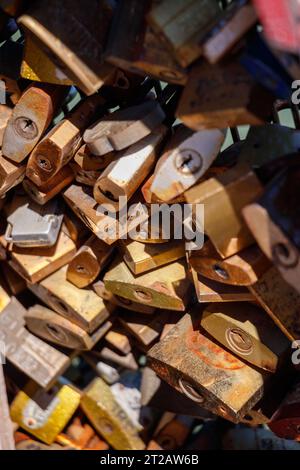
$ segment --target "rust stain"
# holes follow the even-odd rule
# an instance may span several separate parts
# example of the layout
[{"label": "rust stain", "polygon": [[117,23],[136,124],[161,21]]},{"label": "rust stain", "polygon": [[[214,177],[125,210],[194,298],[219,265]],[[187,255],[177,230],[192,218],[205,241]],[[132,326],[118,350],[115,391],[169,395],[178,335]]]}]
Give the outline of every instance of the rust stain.
[{"label": "rust stain", "polygon": [[186,345],[189,350],[193,353],[200,357],[204,362],[211,366],[222,369],[229,370],[235,370],[244,368],[245,364],[231,354],[212,342],[203,335],[202,335],[198,329],[194,329],[192,326],[188,331],[186,337]]}]

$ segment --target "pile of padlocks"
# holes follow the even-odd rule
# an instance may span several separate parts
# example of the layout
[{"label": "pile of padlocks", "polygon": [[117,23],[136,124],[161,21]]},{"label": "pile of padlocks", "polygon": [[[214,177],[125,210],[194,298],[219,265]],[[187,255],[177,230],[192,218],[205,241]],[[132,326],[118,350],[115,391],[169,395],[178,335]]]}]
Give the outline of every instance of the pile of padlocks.
[{"label": "pile of padlocks", "polygon": [[0,207],[0,359],[0,417],[0,449],[73,449],[160,450],[191,449],[300,448],[300,307],[300,208],[300,122],[296,79],[300,79],[299,0],[152,0],[2,0],[0,4],[0,99]]}]

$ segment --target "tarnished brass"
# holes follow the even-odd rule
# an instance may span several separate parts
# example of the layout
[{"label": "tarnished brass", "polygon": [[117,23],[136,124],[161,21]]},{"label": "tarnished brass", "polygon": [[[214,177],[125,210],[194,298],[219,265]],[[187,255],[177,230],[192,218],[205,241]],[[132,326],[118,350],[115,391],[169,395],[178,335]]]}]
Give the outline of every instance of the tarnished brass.
[{"label": "tarnished brass", "polygon": [[88,386],[83,395],[81,401],[81,407],[98,432],[102,435],[113,448],[117,450],[141,450],[145,448],[145,445],[138,435],[137,429],[128,416],[125,410],[123,410],[116,400],[109,386],[101,379],[97,378]]},{"label": "tarnished brass", "polygon": [[82,143],[82,135],[85,128],[89,124],[97,109],[103,103],[103,99],[96,95],[81,102],[71,114],[54,126],[38,144],[31,154],[28,163],[26,173],[27,177],[33,181],[38,186],[42,186],[57,174],[61,168],[69,162],[80,147]]},{"label": "tarnished brass", "polygon": [[211,65],[203,62],[194,66],[191,72],[177,109],[177,116],[189,127],[195,130],[223,128],[248,124],[249,125],[263,125],[271,115],[274,98],[270,93],[256,82],[241,65],[232,61],[225,64]]},{"label": "tarnished brass", "polygon": [[10,303],[1,311],[0,320],[0,337],[6,346],[6,357],[11,363],[43,388],[49,388],[66,369],[70,366],[71,359],[61,352],[30,333],[25,328],[25,318],[26,311],[16,298],[12,297]]},{"label": "tarnished brass", "polygon": [[267,375],[250,367],[206,337],[200,330],[200,317],[199,306],[190,314],[186,314],[169,333],[164,339],[152,347],[148,354],[149,366],[163,379],[178,390],[202,406],[227,419],[237,422],[255,405],[262,396]]},{"label": "tarnished brass", "polygon": [[66,274],[67,280],[74,284],[76,286],[80,288],[86,287],[92,283],[98,276],[100,272],[106,265],[113,252],[113,248],[108,246],[94,235],[87,240],[87,241],[78,251],[68,265]]},{"label": "tarnished brass", "polygon": [[90,335],[80,327],[48,308],[37,304],[28,309],[25,318],[27,328],[34,334],[48,341],[70,349],[83,350],[91,350],[95,345],[107,332],[112,325],[112,324],[109,320],[103,323],[94,333]]},{"label": "tarnished brass", "polygon": [[181,240],[175,240],[162,244],[152,244],[129,240],[119,240],[119,246],[120,250],[123,255],[123,258],[127,265],[135,276],[175,261],[185,256],[185,243]]},{"label": "tarnished brass", "polygon": [[103,301],[91,288],[80,289],[69,282],[66,278],[66,273],[67,267],[65,266],[44,279],[38,284],[28,284],[29,289],[51,308],[77,325],[89,333],[93,333],[109,317],[110,313],[113,309],[113,306]]},{"label": "tarnished brass", "polygon": [[274,323],[265,313],[261,308],[249,303],[238,303],[215,303],[205,308],[201,318],[201,327],[213,338],[219,343],[235,355],[239,356],[242,360],[251,364],[261,369],[274,373],[287,357],[287,353],[289,350],[289,341]]},{"label": "tarnished brass", "polygon": [[144,304],[154,307],[175,310],[184,310],[189,300],[191,284],[186,275],[186,264],[182,261],[177,261],[135,277],[126,266],[125,262],[121,262],[117,260],[104,276],[104,282],[106,289],[110,291],[114,294]]}]

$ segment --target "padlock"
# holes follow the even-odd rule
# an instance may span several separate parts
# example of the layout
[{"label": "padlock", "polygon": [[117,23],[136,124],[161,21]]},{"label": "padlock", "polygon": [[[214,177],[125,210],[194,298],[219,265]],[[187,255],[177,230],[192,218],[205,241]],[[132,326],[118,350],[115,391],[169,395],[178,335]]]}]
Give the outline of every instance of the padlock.
[{"label": "padlock", "polygon": [[234,127],[240,125],[261,125],[269,119],[272,113],[272,108],[274,100],[274,96],[254,81],[254,80],[240,64],[233,61],[225,64],[210,65],[203,62],[193,67],[188,81],[181,98],[179,104],[176,114],[183,122],[187,126],[195,130]]},{"label": "padlock", "polygon": [[184,444],[190,433],[192,428],[193,418],[185,416],[176,415],[169,420],[161,427],[159,422],[158,429],[149,443],[148,442],[147,450],[154,451],[162,450],[169,451],[179,449],[181,449]]},{"label": "padlock", "polygon": [[80,288],[88,287],[98,276],[100,272],[106,265],[111,257],[113,251],[113,247],[106,247],[108,246],[94,235],[88,239],[84,245],[82,245],[68,265],[66,275],[67,280]]},{"label": "padlock", "polygon": [[0,450],[15,450],[15,445],[13,431],[13,427],[10,415],[8,400],[6,387],[4,373],[2,363],[0,363],[0,398],[1,396],[0,405],[0,418],[1,422],[0,441]]},{"label": "padlock", "polygon": [[178,312],[171,312],[167,310],[158,311],[149,318],[134,312],[120,312],[118,318],[121,324],[129,333],[137,338],[137,340],[147,347],[160,337],[165,323],[170,323],[175,324],[180,317]]},{"label": "padlock", "polygon": [[300,327],[299,311],[300,305],[300,294],[292,288],[281,276],[275,267],[271,267],[268,271],[266,271],[258,281],[249,287],[250,291],[254,296],[256,300],[271,317],[273,320],[283,332],[290,340],[295,340],[299,339]]},{"label": "padlock", "polygon": [[162,244],[154,244],[144,243],[128,239],[119,241],[119,248],[125,262],[135,276],[159,267],[181,259],[185,256],[185,243],[181,240],[173,240],[168,243]]},{"label": "padlock", "polygon": [[114,70],[110,65],[103,62],[103,49],[113,12],[112,3],[106,0],[90,2],[89,8],[80,0],[64,2],[63,6],[58,0],[51,0],[45,5],[33,4],[23,15],[18,18],[19,23],[32,38],[46,53],[55,64],[87,95],[92,95],[106,82],[110,79]]},{"label": "padlock", "polygon": [[132,351],[125,355],[118,352],[117,351],[106,346],[96,345],[92,352],[96,357],[106,361],[111,364],[112,363],[123,368],[135,371],[138,370],[139,366],[136,359],[135,355]]},{"label": "padlock", "polygon": [[155,308],[147,305],[143,305],[139,303],[123,297],[113,294],[105,288],[104,281],[100,279],[93,284],[93,288],[97,295],[103,299],[113,304],[129,310],[138,312],[142,314],[152,315],[155,311]]},{"label": "padlock", "polygon": [[266,257],[256,245],[252,245],[236,254],[224,259],[221,258],[209,240],[208,239],[202,249],[191,251],[189,258],[189,262],[193,269],[202,276],[206,277],[214,281],[220,282],[236,286],[247,286],[255,283],[264,272],[270,267],[270,263]]},{"label": "padlock", "polygon": [[186,416],[192,416],[204,421],[212,419],[214,415],[200,406],[172,387],[166,382],[160,379],[151,368],[145,367],[142,372],[141,395],[141,402],[143,406],[147,406],[167,412],[176,413],[180,413]]},{"label": "padlock", "polygon": [[21,77],[32,81],[69,86],[74,84],[73,80],[70,80],[67,76],[50,58],[47,54],[30,35],[25,33],[24,55],[23,56],[20,72]]},{"label": "padlock", "polygon": [[127,267],[126,263],[117,259],[111,268],[107,271],[104,277],[105,288],[114,294],[153,307],[184,311],[191,293],[191,284],[189,280],[186,276],[186,264],[182,261],[177,261],[140,275],[135,277]]},{"label": "padlock", "polygon": [[13,199],[8,209],[7,224],[5,235],[6,241],[20,247],[50,247],[56,244],[59,234],[63,219],[62,207],[58,199],[51,200],[46,205],[42,206],[30,200],[22,194],[15,194]]},{"label": "padlock", "polygon": [[116,349],[120,352],[125,355],[130,353],[132,348],[129,340],[127,336],[124,331],[113,328],[105,336],[105,341],[111,346]]},{"label": "padlock", "polygon": [[286,337],[266,314],[264,310],[249,303],[238,303],[215,303],[208,306],[204,309],[200,322],[201,326],[208,335],[232,353],[251,365],[263,370],[274,373],[286,362],[290,344]]},{"label": "padlock", "polygon": [[25,318],[27,328],[34,334],[48,341],[69,349],[84,350],[91,350],[99,340],[106,334],[108,329],[112,326],[112,322],[108,320],[101,325],[94,333],[89,335],[87,332],[70,321],[53,311],[41,305],[36,304],[28,309]]},{"label": "padlock", "polygon": [[[76,252],[76,244],[61,230],[56,243],[53,247],[32,248],[20,247],[13,245],[11,249],[8,249],[9,257],[8,263],[12,268],[26,280],[32,283],[40,282],[43,279],[62,267],[72,259]],[[3,243],[3,237],[0,237],[0,243]]]},{"label": "padlock", "polygon": [[77,183],[81,183],[80,184],[89,186],[94,187],[98,179],[101,175],[102,174],[102,170],[85,170],[80,167],[76,162],[72,161],[71,160],[70,165],[75,175],[75,179]]},{"label": "padlock", "polygon": [[92,154],[87,145],[88,144],[83,144],[76,153],[74,157],[74,161],[82,170],[87,171],[100,171],[107,167],[112,161],[116,158],[117,154],[116,152],[111,152],[104,155],[97,156]]},{"label": "padlock", "polygon": [[148,354],[148,364],[161,378],[182,393],[205,408],[233,422],[238,422],[259,400],[262,396],[268,376],[265,372],[257,371],[206,337],[200,330],[200,317],[199,307],[195,307],[191,314],[186,314],[169,333],[164,339],[152,347]]},{"label": "padlock", "polygon": [[81,407],[95,428],[107,441],[115,450],[141,450],[145,448],[145,445],[138,435],[136,427],[132,422],[125,411],[121,407],[117,401],[110,388],[103,380],[97,378],[88,386],[83,395],[81,401]]},{"label": "padlock", "polygon": [[25,317],[26,311],[16,298],[12,297],[10,303],[1,311],[0,320],[0,337],[4,342],[6,346],[6,350],[5,354],[7,358],[11,363],[43,388],[49,388],[70,364],[71,359],[63,353],[44,342],[30,333],[25,328]]},{"label": "padlock", "polygon": [[3,142],[3,136],[8,122],[11,116],[13,110],[12,109],[12,108],[6,105],[2,104],[0,104],[0,144],[2,148]]},{"label": "padlock", "polygon": [[296,53],[298,51],[300,34],[299,26],[297,20],[299,12],[299,6],[298,2],[293,0],[289,2],[282,0],[276,1],[276,4],[269,0],[254,0],[253,2],[259,18],[263,26],[264,32],[268,40],[275,46],[281,49],[291,51]]},{"label": "padlock", "polygon": [[108,62],[122,69],[135,73],[152,76],[167,82],[183,85],[186,83],[187,75],[183,67],[180,66],[169,52],[158,36],[145,21],[145,15],[149,9],[150,1],[140,2],[136,0],[119,1],[112,24],[105,53],[105,57]]},{"label": "padlock", "polygon": [[74,180],[75,176],[74,172],[70,165],[65,165],[45,184],[39,187],[34,184],[30,179],[26,178],[23,181],[23,187],[26,192],[32,200],[41,205],[45,204],[52,199],[57,195],[67,186]]},{"label": "padlock", "polygon": [[233,47],[247,32],[251,28],[257,23],[257,16],[253,7],[248,0],[238,0],[238,1],[230,3],[222,15],[218,22],[207,35],[203,43],[203,56],[212,64],[217,63],[227,55]]},{"label": "padlock", "polygon": [[103,103],[103,99],[97,95],[88,98],[78,105],[74,111],[50,130],[34,149],[29,158],[26,173],[27,177],[33,181],[37,186],[41,186],[46,183],[65,165],[69,162],[80,147],[82,143],[82,135],[85,128],[90,122],[96,111]]},{"label": "padlock", "polygon": [[29,289],[48,306],[89,333],[93,333],[97,328],[107,320],[113,309],[112,305],[106,303],[99,297],[95,293],[91,288],[80,289],[65,279],[67,267],[65,266],[44,279],[38,284],[34,284],[28,283]]},{"label": "padlock", "polygon": [[21,162],[29,155],[45,132],[51,122],[58,107],[66,93],[66,88],[52,85],[42,84],[31,84],[24,92],[14,108],[5,130],[3,138],[2,151],[4,156],[16,162]]},{"label": "padlock", "polygon": [[166,116],[163,110],[158,102],[154,100],[149,100],[128,108],[120,109],[93,123],[90,127],[86,129],[83,136],[84,140],[92,154],[97,156],[101,156],[114,151],[122,150],[136,143],[150,134],[162,123]]},{"label": "padlock", "polygon": [[125,204],[120,198],[128,200],[131,198],[142,182],[154,166],[159,150],[162,146],[162,142],[166,134],[167,130],[165,126],[161,126],[149,135],[131,146],[119,155],[101,174],[94,187],[94,198],[100,204],[108,206],[110,211],[114,209],[117,211],[122,209]]},{"label": "padlock", "polygon": [[[195,185],[185,193],[186,202],[194,204],[204,204],[204,215],[205,219],[204,228],[206,234],[222,258],[226,258],[238,252],[254,243],[254,239],[243,220],[241,212],[244,206],[256,199],[262,193],[263,188],[255,173],[245,164],[239,164],[224,172]],[[214,210],[218,206],[218,211]]]},{"label": "padlock", "polygon": [[22,182],[25,176],[26,164],[22,163],[14,162],[4,157],[1,150],[0,157],[0,195],[3,195],[12,188]]},{"label": "padlock", "polygon": [[51,390],[47,392],[37,387],[33,382],[29,382],[27,386],[17,394],[10,408],[11,417],[23,429],[47,444],[53,443],[56,437],[64,428],[80,404],[81,395],[79,391],[68,385],[61,386],[57,385]]},{"label": "padlock", "polygon": [[243,210],[243,215],[253,235],[256,239],[261,249],[277,268],[284,279],[298,292],[300,292],[298,280],[298,275],[300,271],[299,248],[300,248],[299,237],[299,231],[297,226],[298,214],[297,204],[296,204],[298,192],[297,186],[300,173],[300,167],[298,163],[283,170],[268,184],[265,192],[257,201],[247,206]]},{"label": "padlock", "polygon": [[109,245],[113,244],[117,240],[124,237],[129,232],[137,227],[149,217],[148,211],[143,204],[139,202],[138,198],[128,209],[128,214],[122,214],[121,219],[117,218],[115,214],[102,209],[92,196],[92,192],[91,188],[77,185],[71,185],[68,189],[63,192],[64,199],[74,212],[95,235]]},{"label": "padlock", "polygon": [[[153,174],[148,178],[147,178],[145,182],[141,187],[141,193],[142,193],[145,200],[148,204],[162,203],[163,201],[158,198],[151,190],[152,183],[154,179],[154,174]],[[181,194],[181,195],[177,197],[174,200],[170,201],[166,201],[169,203],[178,203],[185,202],[184,194]]]},{"label": "padlock", "polygon": [[175,129],[172,139],[170,140],[157,164],[150,190],[153,193],[162,201],[170,201],[177,197],[196,183],[206,172],[217,156],[225,139],[226,132],[218,129],[210,130],[205,130],[194,133],[189,129],[182,125],[178,125]]},{"label": "padlock", "polygon": [[170,0],[162,0],[155,3],[147,15],[147,20],[151,26],[158,35],[161,41],[165,42],[172,52],[177,61],[185,68],[202,55],[202,41],[206,34],[215,23],[221,11],[220,7],[217,1],[197,0],[187,3],[182,0],[175,3]]}]

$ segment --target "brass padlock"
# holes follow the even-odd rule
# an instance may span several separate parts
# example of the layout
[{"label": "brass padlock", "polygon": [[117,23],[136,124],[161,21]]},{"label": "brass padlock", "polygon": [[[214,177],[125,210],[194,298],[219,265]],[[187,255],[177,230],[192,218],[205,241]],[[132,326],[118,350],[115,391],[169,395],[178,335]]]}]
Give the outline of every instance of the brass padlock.
[{"label": "brass padlock", "polygon": [[20,76],[28,80],[59,85],[72,85],[74,84],[73,80],[70,80],[67,76],[50,58],[47,54],[29,34],[25,33],[24,53],[20,71]]},{"label": "brass padlock", "polygon": [[114,70],[110,65],[103,62],[103,49],[113,12],[113,8],[108,0],[95,1],[89,2],[89,9],[82,0],[65,1],[63,5],[58,0],[50,0],[47,5],[33,4],[24,14],[18,18],[18,22],[26,32],[50,58],[66,76],[88,95],[92,95],[106,82],[110,80]]},{"label": "brass padlock", "polygon": [[286,361],[290,344],[285,336],[265,313],[261,308],[249,303],[234,303],[219,304],[215,303],[210,305],[204,309],[200,323],[202,328],[216,341],[246,362],[260,369],[275,373]]},{"label": "brass padlock", "polygon": [[154,100],[149,100],[137,105],[115,111],[95,122],[84,132],[84,140],[92,154],[97,156],[101,156],[114,151],[122,150],[136,143],[140,140],[148,136],[162,123],[166,116],[163,110],[158,102]]},{"label": "brass padlock", "polygon": [[[44,247],[34,248],[18,247],[14,245],[8,250],[9,256],[8,264],[26,280],[32,283],[39,282],[70,261],[76,252],[76,244],[61,230],[56,243],[53,247]],[[3,245],[3,238],[1,235],[0,241]]]},{"label": "brass padlock", "polygon": [[186,71],[178,64],[159,37],[146,22],[145,15],[149,9],[150,1],[139,2],[138,0],[127,0],[119,2],[116,10],[108,40],[105,56],[108,62],[120,68],[134,73],[153,76],[163,81],[184,85],[187,79]]},{"label": "brass padlock", "polygon": [[198,306],[191,314],[186,314],[169,333],[164,339],[152,347],[148,354],[149,366],[164,380],[194,401],[226,419],[237,422],[255,405],[262,396],[268,376],[265,372],[260,372],[252,368],[212,341],[200,331],[200,314]]},{"label": "brass padlock", "polygon": [[38,388],[34,383],[30,382],[25,388],[18,393],[10,407],[11,418],[23,429],[47,444],[53,443],[58,434],[62,431],[78,407],[80,403],[81,396],[79,391],[68,385],[58,386],[54,386],[52,391],[48,392]]},{"label": "brass padlock", "polygon": [[5,342],[6,348],[6,357],[15,367],[19,369],[43,388],[49,388],[70,364],[71,359],[61,352],[30,333],[25,328],[25,318],[26,311],[16,298],[12,297],[10,302],[2,311],[0,317],[0,338]]},{"label": "brass padlock", "polygon": [[127,240],[119,240],[119,248],[125,262],[135,276],[175,261],[185,256],[185,243],[181,240],[173,240],[168,243],[150,244],[127,239]]},{"label": "brass padlock", "polygon": [[148,22],[154,30],[159,36],[160,40],[165,42],[172,52],[177,61],[185,68],[202,55],[202,41],[206,34],[214,24],[221,11],[220,7],[217,1],[205,0],[194,0],[188,3],[183,0],[175,2],[168,0],[161,0],[155,2],[147,17]]},{"label": "brass padlock", "polygon": [[[216,176],[197,184],[185,193],[185,198],[188,203],[199,204],[204,204],[204,215],[205,219],[204,228],[206,234],[222,258],[226,258],[238,252],[255,242],[249,230],[243,220],[241,211],[243,207],[255,200],[262,193],[263,189],[262,185],[254,172],[245,164],[239,164]],[[217,211],[214,209],[218,207]]]},{"label": "brass padlock", "polygon": [[114,307],[103,301],[91,288],[81,289],[75,286],[66,279],[66,273],[67,267],[65,266],[44,279],[38,284],[34,284],[28,283],[29,289],[51,308],[77,325],[89,333],[93,333],[102,323],[107,320]]},{"label": "brass padlock", "polygon": [[237,42],[246,34],[248,30],[256,24],[257,20],[257,16],[255,10],[248,0],[238,0],[238,1],[230,3],[225,10],[218,22],[208,34],[203,43],[203,56],[212,64],[217,63],[226,56]]},{"label": "brass padlock", "polygon": [[54,176],[58,173],[60,169],[70,161],[82,143],[82,135],[85,128],[90,122],[95,113],[97,108],[103,104],[103,99],[97,95],[87,99],[80,103],[72,113],[60,122],[54,126],[38,144],[31,154],[28,163],[26,173],[27,177],[33,181],[37,186],[41,186],[48,182]]},{"label": "brass padlock", "polygon": [[143,450],[145,446],[144,442],[140,439],[136,427],[127,414],[121,407],[114,396],[109,386],[102,380],[102,379],[97,378],[88,386],[83,395],[81,401],[81,406],[84,412],[92,423],[97,431],[102,435],[113,448],[117,450]]},{"label": "brass padlock", "polygon": [[68,265],[66,275],[68,281],[80,288],[88,287],[98,276],[100,272],[107,264],[113,252],[113,248],[108,246],[94,235],[85,242],[78,251]]},{"label": "brass padlock", "polygon": [[139,303],[123,297],[113,294],[105,288],[104,282],[101,279],[93,284],[93,288],[97,295],[103,299],[115,305],[129,310],[138,312],[142,314],[152,315],[155,311],[155,308],[147,305],[143,305]]},{"label": "brass padlock", "polygon": [[281,172],[270,182],[262,196],[255,202],[247,206],[243,210],[243,215],[252,233],[262,250],[277,268],[284,279],[295,289],[300,292],[298,280],[298,276],[300,272],[300,266],[298,232],[297,222],[298,218],[297,198],[298,192],[298,181],[300,173],[300,167],[299,164],[287,168]]},{"label": "brass padlock", "polygon": [[192,68],[188,81],[181,98],[179,104],[176,114],[183,122],[187,126],[195,130],[233,127],[241,125],[261,125],[266,122],[271,115],[274,98],[270,93],[254,81],[241,65],[233,61],[225,64],[212,65],[202,62]]},{"label": "brass padlock", "polygon": [[138,276],[134,276],[128,268],[125,262],[116,261],[104,276],[104,282],[106,289],[119,296],[144,304],[154,307],[175,310],[185,310],[190,294],[191,283],[186,276],[186,264],[182,261],[177,261]]},{"label": "brass padlock", "polygon": [[149,135],[140,140],[118,155],[116,159],[105,168],[96,182],[94,188],[94,198],[100,204],[107,205],[110,211],[114,210],[118,211],[126,204],[119,199],[122,197],[127,201],[131,198],[145,178],[153,168],[167,130],[165,126],[160,126]]},{"label": "brass padlock", "polygon": [[150,317],[149,317],[132,312],[122,312],[118,318],[122,326],[131,334],[137,338],[137,340],[147,347],[157,339],[159,338],[163,330],[165,324],[170,322],[174,325],[179,318],[178,312],[171,312],[167,310],[158,311]]},{"label": "brass padlock", "polygon": [[112,321],[108,320],[101,325],[93,334],[89,334],[75,324],[53,311],[41,305],[36,304],[28,309],[25,318],[27,328],[35,335],[48,341],[69,349],[84,350],[91,350],[95,345],[107,332],[112,325]]},{"label": "brass padlock", "polygon": [[264,273],[260,279],[254,284],[248,287],[256,300],[262,307],[269,314],[273,320],[290,340],[295,340],[299,339],[300,327],[299,311],[300,305],[300,294],[290,286],[281,276],[275,267],[271,267],[268,271]]},{"label": "brass padlock", "polygon": [[45,204],[52,199],[57,195],[67,186],[74,180],[75,175],[70,165],[65,165],[45,184],[39,187],[35,185],[32,181],[27,178],[24,179],[22,184],[24,189],[31,199],[41,205]]},{"label": "brass padlock", "polygon": [[130,353],[132,348],[129,340],[126,334],[125,333],[127,332],[114,328],[113,327],[105,336],[105,341],[111,346],[116,349],[120,352],[125,355]]},{"label": "brass padlock", "polygon": [[151,192],[162,201],[169,201],[179,196],[196,183],[205,173],[211,165],[217,156],[225,139],[226,132],[218,129],[210,130],[204,130],[195,133],[181,124],[174,128],[174,133],[157,164],[154,174],[150,189]]},{"label": "brass padlock", "polygon": [[8,158],[16,162],[21,162],[29,155],[47,129],[53,118],[54,114],[66,93],[67,88],[44,84],[31,84],[23,93],[13,110],[4,132],[2,148],[3,155]]},{"label": "brass padlock", "polygon": [[117,240],[125,236],[129,232],[137,227],[146,220],[148,219],[149,215],[147,208],[137,199],[128,209],[128,213],[124,215],[119,219],[112,212],[108,213],[100,207],[92,196],[92,192],[91,188],[72,184],[68,189],[63,192],[64,199],[74,212],[95,235],[109,245],[113,244]]},{"label": "brass padlock", "polygon": [[206,277],[214,281],[237,286],[245,286],[254,284],[265,271],[270,267],[270,263],[266,257],[256,245],[252,245],[229,257],[224,259],[220,257],[210,241],[208,240],[202,249],[193,251],[189,257],[189,262],[193,269],[202,276]]}]

